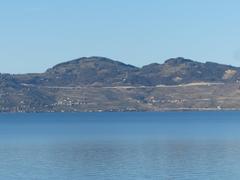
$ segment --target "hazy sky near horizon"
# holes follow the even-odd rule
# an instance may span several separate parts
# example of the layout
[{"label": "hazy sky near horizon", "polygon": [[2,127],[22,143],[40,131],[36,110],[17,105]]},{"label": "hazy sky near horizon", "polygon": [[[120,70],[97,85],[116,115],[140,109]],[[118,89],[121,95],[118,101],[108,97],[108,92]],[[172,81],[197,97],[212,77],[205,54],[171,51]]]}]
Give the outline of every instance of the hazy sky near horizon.
[{"label": "hazy sky near horizon", "polygon": [[43,72],[48,68],[58,63],[84,56],[102,56],[112,58],[127,63],[140,66],[155,62],[161,63],[165,60],[172,57],[181,57],[190,58],[199,61],[212,61],[240,66],[240,13],[239,9],[240,5],[240,0],[140,0],[122,0],[120,1],[110,0],[23,0],[19,1],[15,0],[0,1],[0,72],[18,73],[35,72]]}]

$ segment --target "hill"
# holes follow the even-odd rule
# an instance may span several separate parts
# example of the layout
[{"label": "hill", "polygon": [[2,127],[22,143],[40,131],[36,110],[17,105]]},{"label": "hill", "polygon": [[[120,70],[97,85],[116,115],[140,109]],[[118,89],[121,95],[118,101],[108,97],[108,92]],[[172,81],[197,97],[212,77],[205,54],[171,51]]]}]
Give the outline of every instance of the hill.
[{"label": "hill", "polygon": [[166,60],[163,64],[153,63],[140,68],[117,61],[102,57],[84,57],[59,64],[49,69],[45,73],[27,74],[0,74],[0,112],[70,112],[75,111],[79,112],[86,111],[154,111],[177,110],[199,110],[240,109],[240,102],[239,98],[240,92],[239,88],[240,74],[240,68],[211,62],[202,63],[188,59],[180,58],[174,58]]}]

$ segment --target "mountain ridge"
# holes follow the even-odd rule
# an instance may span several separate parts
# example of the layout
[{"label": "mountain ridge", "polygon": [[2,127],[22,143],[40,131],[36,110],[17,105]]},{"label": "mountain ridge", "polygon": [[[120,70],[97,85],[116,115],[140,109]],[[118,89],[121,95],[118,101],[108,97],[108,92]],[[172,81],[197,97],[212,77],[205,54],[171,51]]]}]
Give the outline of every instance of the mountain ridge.
[{"label": "mountain ridge", "polygon": [[42,73],[20,74],[0,74],[0,112],[69,112],[116,111],[154,111],[177,110],[197,110],[240,109],[240,68],[229,65],[220,64],[212,62],[207,62],[203,63],[181,57],[168,59],[163,63],[152,63],[142,67],[138,67],[107,58],[103,57],[91,56],[93,57],[84,57],[61,63],[56,65]]},{"label": "mountain ridge", "polygon": [[84,57],[61,63],[58,64],[48,69],[43,73],[33,74],[35,73],[30,74],[12,75],[19,81],[29,80],[23,83],[46,85],[86,85],[93,85],[95,84],[104,86],[105,85],[134,85],[155,86],[159,84],[172,85],[202,81],[213,82],[232,82],[240,79],[240,68],[238,67],[211,62],[204,63],[191,60],[192,59],[186,59],[181,57],[168,59],[163,63],[151,63],[140,68],[132,65],[127,64],[104,57],[93,56],[91,57]]}]

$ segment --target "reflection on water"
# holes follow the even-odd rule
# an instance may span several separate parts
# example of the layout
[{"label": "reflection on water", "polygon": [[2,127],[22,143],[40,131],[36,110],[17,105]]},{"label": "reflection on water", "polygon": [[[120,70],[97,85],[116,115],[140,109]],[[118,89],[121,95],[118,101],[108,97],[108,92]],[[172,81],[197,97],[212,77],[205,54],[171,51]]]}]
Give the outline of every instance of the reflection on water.
[{"label": "reflection on water", "polygon": [[98,116],[86,114],[65,114],[64,116],[60,114],[42,115],[1,115],[0,118],[0,162],[0,179],[13,180],[50,180],[54,179],[63,180],[124,180],[130,180],[135,179],[139,180],[172,179],[218,179],[240,179],[240,120],[238,123],[239,112],[227,112],[223,113],[168,113],[120,114],[106,114]]}]

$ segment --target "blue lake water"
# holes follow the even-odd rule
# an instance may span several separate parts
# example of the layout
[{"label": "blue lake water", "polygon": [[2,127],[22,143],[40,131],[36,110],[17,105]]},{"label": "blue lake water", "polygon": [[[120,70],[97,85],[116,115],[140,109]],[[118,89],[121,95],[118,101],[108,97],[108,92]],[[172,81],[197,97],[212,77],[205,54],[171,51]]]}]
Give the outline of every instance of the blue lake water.
[{"label": "blue lake water", "polygon": [[63,113],[41,114],[0,114],[0,179],[7,180],[124,180],[165,180],[170,179],[191,180],[195,179],[204,180],[210,179],[215,180],[225,179],[232,180],[240,179],[240,112],[173,112],[169,113]]}]

